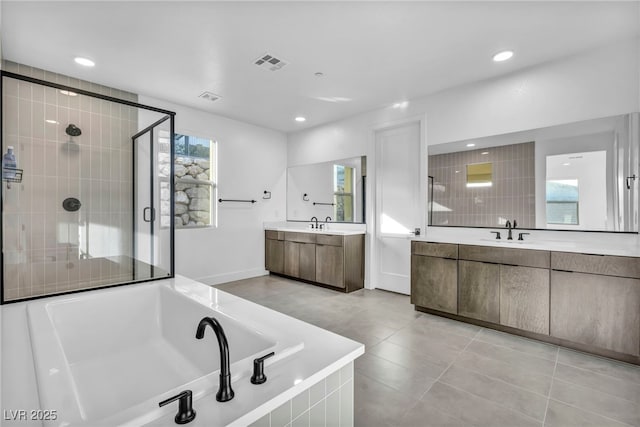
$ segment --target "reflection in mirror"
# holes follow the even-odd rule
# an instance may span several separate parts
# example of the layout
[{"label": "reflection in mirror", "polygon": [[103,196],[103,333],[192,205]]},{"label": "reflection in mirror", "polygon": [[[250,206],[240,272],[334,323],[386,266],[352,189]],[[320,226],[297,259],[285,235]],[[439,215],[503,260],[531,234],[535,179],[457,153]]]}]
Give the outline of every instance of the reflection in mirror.
[{"label": "reflection in mirror", "polygon": [[492,187],[492,163],[479,163],[477,164],[468,164],[466,167],[466,188],[481,187]]},{"label": "reflection in mirror", "polygon": [[603,231],[637,232],[638,192],[636,178],[638,174],[639,113],[603,118],[507,134],[429,146],[428,168],[429,182],[429,224],[433,226],[501,227],[509,220],[516,220],[520,228]]},{"label": "reflection in mirror", "polygon": [[314,164],[290,167],[287,171],[287,221],[308,221],[315,216],[320,221],[358,223],[364,223],[364,192],[366,176],[366,156],[358,157]]}]

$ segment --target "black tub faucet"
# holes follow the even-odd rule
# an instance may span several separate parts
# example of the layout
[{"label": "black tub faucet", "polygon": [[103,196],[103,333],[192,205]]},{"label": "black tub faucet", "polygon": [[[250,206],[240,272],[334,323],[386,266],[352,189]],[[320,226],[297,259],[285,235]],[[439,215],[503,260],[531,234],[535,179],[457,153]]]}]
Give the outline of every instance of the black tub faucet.
[{"label": "black tub faucet", "polygon": [[196,338],[201,340],[204,336],[204,332],[207,325],[212,328],[217,338],[219,346],[221,366],[220,371],[220,380],[219,389],[216,395],[216,400],[220,402],[226,402],[234,398],[234,392],[231,386],[231,378],[229,356],[229,349],[227,339],[223,329],[219,322],[213,317],[204,317],[199,323],[197,329]]}]

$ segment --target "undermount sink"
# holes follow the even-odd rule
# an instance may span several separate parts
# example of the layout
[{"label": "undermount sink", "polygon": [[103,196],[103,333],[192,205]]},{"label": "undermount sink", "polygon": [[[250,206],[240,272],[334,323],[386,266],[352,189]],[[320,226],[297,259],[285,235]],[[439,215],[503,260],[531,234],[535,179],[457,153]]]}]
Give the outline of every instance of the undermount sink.
[{"label": "undermount sink", "polygon": [[528,243],[526,244],[531,244],[531,242],[523,240],[512,240],[504,239],[486,238],[482,238],[479,240],[491,242],[499,244],[523,244]]}]

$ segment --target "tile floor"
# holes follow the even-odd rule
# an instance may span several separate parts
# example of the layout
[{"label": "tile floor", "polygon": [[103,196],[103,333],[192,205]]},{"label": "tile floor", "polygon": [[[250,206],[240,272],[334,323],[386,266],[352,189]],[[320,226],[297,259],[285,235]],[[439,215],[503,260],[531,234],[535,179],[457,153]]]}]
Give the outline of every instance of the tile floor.
[{"label": "tile floor", "polygon": [[378,290],[361,290],[348,295],[276,276],[265,276],[219,285],[218,288],[366,344],[366,353],[355,363],[355,426],[391,426],[640,426],[640,367],[613,361],[447,319],[416,312],[406,296]]}]

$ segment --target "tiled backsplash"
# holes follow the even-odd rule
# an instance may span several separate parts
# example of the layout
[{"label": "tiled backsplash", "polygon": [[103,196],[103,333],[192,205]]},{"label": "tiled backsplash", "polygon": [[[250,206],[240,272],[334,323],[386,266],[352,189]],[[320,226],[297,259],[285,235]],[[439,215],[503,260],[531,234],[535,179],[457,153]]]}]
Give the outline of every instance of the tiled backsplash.
[{"label": "tiled backsplash", "polygon": [[[138,112],[136,108],[82,95],[70,96],[56,89],[9,78],[3,78],[3,155],[9,146],[14,146],[18,168],[24,169],[23,182],[3,187],[4,207],[4,298],[8,300],[96,286],[110,282],[120,282],[132,267],[121,263],[131,257],[133,220],[132,208],[132,148],[131,137],[138,130]],[[4,61],[3,70],[122,99],[137,102],[137,95],[39,69]],[[81,200],[82,206],[78,212],[66,212],[61,202],[69,196]],[[64,130],[72,123],[82,130],[81,136],[69,137]],[[114,260],[92,261],[98,258],[110,258]]]},{"label": "tiled backsplash", "polygon": [[[432,225],[469,226],[505,226],[503,221],[516,219],[519,225],[524,228],[535,228],[535,189],[534,157],[535,143],[529,142],[488,148],[428,156],[428,175],[433,178],[433,204]],[[477,187],[467,188],[466,183],[466,165],[478,163],[492,163],[493,174],[491,187]]]}]

